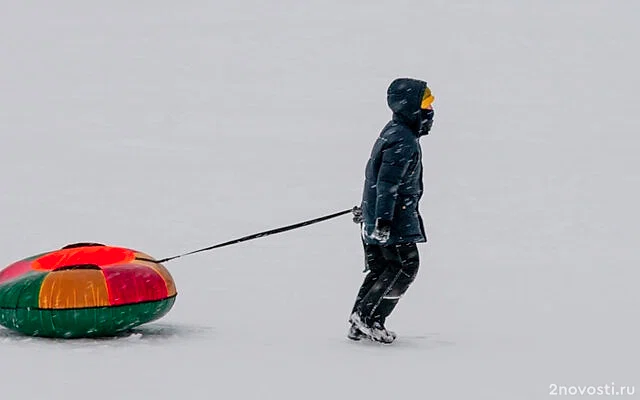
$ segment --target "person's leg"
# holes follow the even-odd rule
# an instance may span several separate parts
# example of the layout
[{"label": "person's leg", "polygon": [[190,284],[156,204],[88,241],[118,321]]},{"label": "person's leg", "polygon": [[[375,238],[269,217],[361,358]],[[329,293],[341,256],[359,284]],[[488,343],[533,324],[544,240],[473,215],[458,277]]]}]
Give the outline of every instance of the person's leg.
[{"label": "person's leg", "polygon": [[385,320],[392,312],[400,299],[406,292],[415,279],[419,268],[419,253],[416,244],[401,245],[384,249],[385,258],[390,260],[392,266],[400,266],[399,270],[394,272],[395,274],[391,285],[386,288],[381,299],[378,300],[379,304],[377,309],[373,310],[372,318],[384,325]]},{"label": "person's leg", "polygon": [[383,255],[381,246],[375,245],[369,245],[363,243],[364,249],[367,274],[365,277],[363,282],[360,287],[351,313],[355,312],[359,306],[362,300],[368,293],[372,287],[378,280],[380,276],[385,269],[386,265],[386,261]]},{"label": "person's leg", "polygon": [[377,321],[382,325],[394,309],[400,299],[405,293],[417,275],[419,264],[419,253],[415,243],[392,246],[379,247],[384,260],[385,268],[370,285],[367,292],[357,303],[357,310],[365,324],[370,325]]},{"label": "person's leg", "polygon": [[356,299],[351,311],[349,319],[350,327],[347,336],[349,339],[357,341],[366,336],[359,328],[357,328],[352,320],[352,316],[359,307],[361,301],[367,294],[371,288],[379,278],[380,274],[384,271],[386,263],[382,253],[381,247],[376,245],[369,245],[363,242],[363,246],[365,259],[365,271],[367,274],[364,279],[357,294]]}]

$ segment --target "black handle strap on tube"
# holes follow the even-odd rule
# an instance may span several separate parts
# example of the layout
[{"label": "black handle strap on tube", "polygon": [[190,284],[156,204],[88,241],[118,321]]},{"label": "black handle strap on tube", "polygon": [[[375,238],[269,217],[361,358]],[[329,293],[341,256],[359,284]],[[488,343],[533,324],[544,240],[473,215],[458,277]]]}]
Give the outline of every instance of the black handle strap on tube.
[{"label": "black handle strap on tube", "polygon": [[215,249],[243,242],[287,231],[292,230],[341,216],[352,212],[353,209],[348,209],[321,217],[274,229],[254,234],[240,238],[192,251],[178,255],[157,260],[140,258],[138,260],[158,263],[162,263],[190,255]]}]

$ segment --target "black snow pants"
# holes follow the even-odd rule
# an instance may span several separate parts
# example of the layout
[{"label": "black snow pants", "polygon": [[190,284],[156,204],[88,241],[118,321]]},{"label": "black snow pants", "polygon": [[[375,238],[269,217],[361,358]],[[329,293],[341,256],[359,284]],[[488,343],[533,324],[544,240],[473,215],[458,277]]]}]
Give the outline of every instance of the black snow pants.
[{"label": "black snow pants", "polygon": [[365,323],[370,324],[377,321],[384,325],[385,320],[390,314],[416,277],[419,267],[419,252],[415,243],[385,246],[364,244],[365,260],[368,271],[358,293],[352,312],[359,312]]}]

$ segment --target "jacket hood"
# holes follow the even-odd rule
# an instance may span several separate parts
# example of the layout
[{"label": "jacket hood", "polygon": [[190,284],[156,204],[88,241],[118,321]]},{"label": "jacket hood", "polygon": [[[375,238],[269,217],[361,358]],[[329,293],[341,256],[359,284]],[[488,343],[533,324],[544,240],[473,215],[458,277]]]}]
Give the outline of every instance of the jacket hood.
[{"label": "jacket hood", "polygon": [[393,111],[394,119],[409,125],[413,129],[418,129],[420,125],[420,108],[424,92],[427,87],[427,82],[415,79],[407,78],[398,78],[391,83],[387,91],[387,101],[389,108]]}]

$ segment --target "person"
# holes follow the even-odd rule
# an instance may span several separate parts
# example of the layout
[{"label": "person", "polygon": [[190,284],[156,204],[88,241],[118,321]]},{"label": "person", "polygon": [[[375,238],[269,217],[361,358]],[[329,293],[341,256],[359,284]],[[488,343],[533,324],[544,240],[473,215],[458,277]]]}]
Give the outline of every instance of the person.
[{"label": "person", "polygon": [[365,278],[359,290],[349,318],[350,327],[347,337],[353,340],[368,338],[377,342],[392,343],[397,335],[385,328],[385,322],[416,277],[419,267],[419,254],[417,243],[426,242],[427,238],[419,209],[419,202],[423,193],[422,153],[419,139],[429,133],[433,125],[434,113],[432,105],[434,97],[425,81],[409,78],[398,78],[391,83],[387,91],[387,104],[393,113],[392,118],[382,130],[374,145],[366,166],[364,187],[361,205],[353,208],[353,221],[361,226],[361,234],[365,256]]}]

